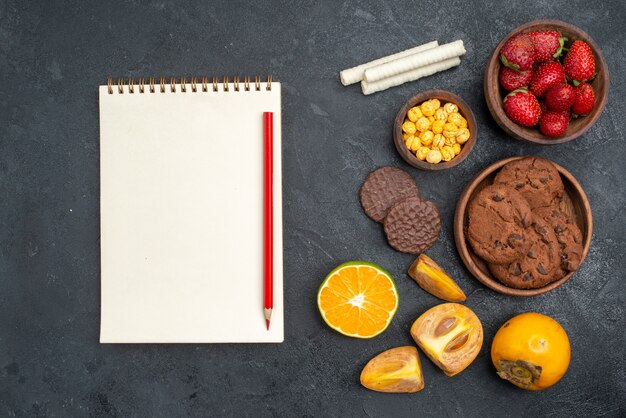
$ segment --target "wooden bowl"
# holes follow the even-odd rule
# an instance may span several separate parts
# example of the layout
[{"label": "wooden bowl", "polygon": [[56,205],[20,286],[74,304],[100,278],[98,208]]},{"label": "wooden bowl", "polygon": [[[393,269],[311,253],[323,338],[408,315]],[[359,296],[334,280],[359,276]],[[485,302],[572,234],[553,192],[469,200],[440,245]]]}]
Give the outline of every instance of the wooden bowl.
[{"label": "wooden bowl", "polygon": [[[518,289],[507,287],[493,277],[484,261],[474,253],[471,247],[466,240],[466,235],[468,219],[468,206],[474,195],[488,185],[492,184],[494,176],[506,163],[525,157],[511,157],[497,162],[489,166],[473,178],[461,195],[456,207],[454,222],[455,243],[460,256],[470,273],[483,284],[496,291],[504,294],[518,296],[532,296],[547,292],[561,285],[571,278],[575,272],[571,272],[562,278],[544,287],[536,289]],[[559,172],[565,188],[565,192],[561,208],[566,213],[570,214],[575,220],[582,233],[583,239],[583,252],[581,262],[583,262],[589,250],[592,236],[592,214],[588,199],[578,181],[566,170],[557,164],[553,163]]]},{"label": "wooden bowl", "polygon": [[[444,90],[429,90],[417,94],[407,101],[407,102],[399,111],[395,119],[393,131],[393,137],[396,148],[398,152],[407,163],[414,167],[425,170],[432,171],[442,170],[456,166],[466,159],[475,144],[478,132],[476,120],[470,108],[459,96]],[[442,105],[448,102],[452,102],[458,106],[460,114],[467,120],[470,137],[468,141],[462,145],[461,152],[451,160],[446,162],[443,161],[437,164],[432,164],[425,161],[421,161],[410,151],[406,147],[402,135],[402,125],[409,109],[427,100],[436,98],[439,99]]]},{"label": "wooden bowl", "polygon": [[[494,119],[503,130],[516,139],[534,144],[553,145],[570,141],[580,136],[585,132],[596,122],[605,106],[608,96],[609,80],[608,67],[600,49],[590,36],[576,26],[557,20],[537,20],[518,27],[507,35],[495,48],[488,61],[484,77],[484,93],[488,107]],[[507,93],[500,85],[498,78],[501,65],[499,58],[499,53],[506,41],[514,35],[539,30],[557,30],[564,36],[568,38],[567,47],[575,40],[583,40],[589,44],[594,54],[597,75],[594,80],[590,83],[596,96],[596,103],[590,114],[571,120],[565,134],[561,137],[553,138],[545,136],[539,131],[538,127],[525,127],[517,124],[509,119],[503,108],[503,100]]]}]

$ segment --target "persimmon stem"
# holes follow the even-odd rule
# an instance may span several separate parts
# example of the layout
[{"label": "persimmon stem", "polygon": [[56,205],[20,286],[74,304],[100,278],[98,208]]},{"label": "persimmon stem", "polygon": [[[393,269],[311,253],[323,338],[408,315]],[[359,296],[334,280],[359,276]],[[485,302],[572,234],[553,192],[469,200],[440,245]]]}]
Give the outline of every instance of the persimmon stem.
[{"label": "persimmon stem", "polygon": [[499,360],[500,371],[497,373],[501,378],[509,381],[517,385],[525,388],[529,386],[538,379],[541,377],[542,367],[533,364],[523,360],[509,361],[511,360]]}]

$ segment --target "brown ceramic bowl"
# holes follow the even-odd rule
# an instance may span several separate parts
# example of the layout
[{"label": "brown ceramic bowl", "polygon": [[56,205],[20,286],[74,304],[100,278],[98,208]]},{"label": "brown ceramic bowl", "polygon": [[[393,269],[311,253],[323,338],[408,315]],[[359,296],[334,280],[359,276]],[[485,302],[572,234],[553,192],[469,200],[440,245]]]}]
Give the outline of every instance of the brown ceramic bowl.
[{"label": "brown ceramic bowl", "polygon": [[[608,67],[600,49],[590,36],[576,26],[557,20],[537,20],[518,27],[507,35],[495,48],[487,64],[484,77],[484,93],[488,107],[494,119],[503,130],[516,139],[534,144],[549,145],[559,144],[570,141],[580,136],[585,132],[596,122],[605,106],[608,96],[609,80]],[[567,47],[575,40],[583,40],[589,44],[594,54],[597,75],[591,84],[596,96],[596,103],[590,114],[571,120],[565,134],[561,137],[553,138],[545,136],[539,131],[538,126],[529,128],[517,124],[509,119],[503,108],[503,100],[507,93],[499,84],[498,78],[501,65],[499,58],[499,52],[509,38],[517,34],[540,30],[557,30],[564,36],[568,38]]]},{"label": "brown ceramic bowl", "polygon": [[[466,240],[466,236],[468,217],[468,206],[473,196],[486,186],[492,184],[494,176],[506,163],[524,157],[511,157],[497,162],[489,166],[477,175],[469,184],[461,195],[457,205],[454,220],[454,230],[456,246],[462,260],[472,275],[486,286],[500,293],[517,296],[532,296],[547,292],[561,285],[571,278],[575,272],[571,272],[562,278],[544,287],[536,289],[518,289],[507,287],[492,276],[485,262],[475,254]],[[581,231],[583,238],[583,252],[581,262],[583,262],[589,250],[592,236],[592,214],[588,199],[578,181],[566,170],[557,164],[553,163],[559,172],[565,188],[565,193],[561,207],[564,212],[572,215]]]},{"label": "brown ceramic bowl", "polygon": [[[395,146],[398,152],[407,163],[414,167],[425,170],[431,171],[442,170],[456,166],[466,159],[475,144],[478,132],[475,118],[470,108],[459,96],[444,90],[429,90],[417,94],[407,101],[407,102],[399,111],[395,119],[393,130],[393,135]],[[409,109],[427,100],[435,98],[439,100],[442,105],[446,103],[451,102],[457,105],[460,113],[467,121],[470,134],[470,138],[466,143],[462,145],[461,152],[451,160],[446,162],[443,161],[437,164],[432,164],[425,161],[421,161],[410,151],[406,147],[402,135],[402,125]]]}]

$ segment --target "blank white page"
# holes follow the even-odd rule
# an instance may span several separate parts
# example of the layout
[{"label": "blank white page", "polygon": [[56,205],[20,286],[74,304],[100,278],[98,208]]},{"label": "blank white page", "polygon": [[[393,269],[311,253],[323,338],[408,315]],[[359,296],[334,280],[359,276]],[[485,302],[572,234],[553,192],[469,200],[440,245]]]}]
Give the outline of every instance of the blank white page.
[{"label": "blank white page", "polygon": [[[159,90],[129,93],[127,85],[121,95],[116,86],[110,95],[107,86],[100,86],[101,232],[101,343],[206,343],[229,342],[283,342],[283,280],[281,170],[281,92],[279,83],[272,83],[269,92],[262,83],[261,90],[235,91],[232,82],[226,92],[221,83],[218,90],[192,92],[190,84],[183,93],[178,84],[175,92]],[[273,185],[274,229],[274,306],[270,330],[266,331],[263,305],[263,114],[266,110],[274,113]]]}]

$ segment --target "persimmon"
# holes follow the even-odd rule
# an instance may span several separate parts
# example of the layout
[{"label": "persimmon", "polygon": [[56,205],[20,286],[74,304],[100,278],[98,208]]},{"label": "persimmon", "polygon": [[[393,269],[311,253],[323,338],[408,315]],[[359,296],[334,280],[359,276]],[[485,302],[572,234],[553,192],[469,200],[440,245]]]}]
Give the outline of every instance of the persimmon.
[{"label": "persimmon", "polygon": [[483,331],[481,322],[474,312],[465,306],[457,303],[445,303],[436,306],[423,313],[413,324],[410,331],[411,335],[417,344],[433,363],[443,370],[447,376],[453,376],[461,372],[471,364],[480,352],[483,340]]},{"label": "persimmon", "polygon": [[449,302],[460,302],[466,300],[466,295],[454,280],[433,260],[425,254],[420,254],[419,256],[410,267],[407,274],[414,279],[421,288],[432,295]]},{"label": "persimmon", "polygon": [[360,380],[361,384],[368,389],[380,392],[397,393],[411,393],[419,391],[424,388],[424,381],[418,353],[416,348],[412,346],[403,346],[390,349],[381,353],[369,361],[361,373]]},{"label": "persimmon", "polygon": [[567,371],[570,360],[570,346],[568,337],[565,331],[558,322],[548,316],[533,312],[528,312],[516,316],[507,321],[497,332],[491,345],[491,357],[500,377],[523,389],[532,390],[541,390],[549,387],[557,383]]}]

